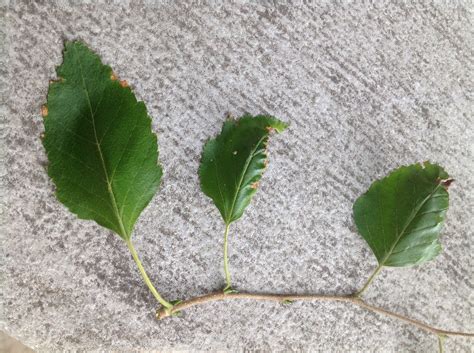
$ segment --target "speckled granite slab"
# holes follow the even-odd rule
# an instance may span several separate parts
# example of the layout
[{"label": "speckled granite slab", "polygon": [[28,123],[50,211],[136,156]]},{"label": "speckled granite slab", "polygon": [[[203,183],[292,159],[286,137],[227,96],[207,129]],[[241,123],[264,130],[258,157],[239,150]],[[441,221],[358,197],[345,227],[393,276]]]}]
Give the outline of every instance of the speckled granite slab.
[{"label": "speckled granite slab", "polygon": [[[172,299],[198,295],[223,287],[222,254],[223,224],[215,207],[199,190],[197,170],[203,143],[219,131],[226,114],[268,113],[292,124],[287,131],[271,140],[269,166],[258,193],[242,219],[233,227],[230,239],[231,269],[236,288],[255,292],[348,294],[361,286],[377,262],[355,229],[351,216],[351,204],[370,184],[398,166],[428,159],[442,164],[457,181],[450,189],[452,203],[442,238],[444,252],[435,260],[420,267],[385,270],[366,294],[370,302],[447,329],[474,331],[473,250],[474,162],[473,147],[473,7],[471,1],[398,2],[325,2],[318,4],[237,1],[224,5],[216,1],[183,4],[122,1],[21,2],[1,0],[1,66],[1,222],[1,329],[40,352],[86,350],[142,351],[323,352],[431,352],[437,349],[436,338],[418,329],[347,304],[325,303],[296,303],[290,306],[242,301],[214,303],[184,311],[184,316],[158,322],[153,318],[157,304],[142,282],[127,249],[118,237],[90,222],[78,220],[57,201],[45,170],[47,160],[38,135],[43,131],[40,107],[44,102],[49,80],[55,78],[55,68],[62,60],[61,52],[64,39],[81,39],[98,52],[122,79],[126,79],[147,106],[159,138],[160,156],[165,172],[161,189],[139,220],[133,239],[151,278],[165,297]],[[455,337],[446,341],[448,351],[472,352],[473,341]]]}]

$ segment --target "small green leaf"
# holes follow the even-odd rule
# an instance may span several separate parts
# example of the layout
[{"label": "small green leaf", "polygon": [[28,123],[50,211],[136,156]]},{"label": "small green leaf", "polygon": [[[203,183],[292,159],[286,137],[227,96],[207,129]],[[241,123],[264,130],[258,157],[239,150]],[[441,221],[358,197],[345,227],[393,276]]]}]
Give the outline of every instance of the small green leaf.
[{"label": "small green leaf", "polygon": [[182,317],[182,312],[180,311],[176,311],[172,313],[171,316],[174,317]]},{"label": "small green leaf", "polygon": [[432,259],[440,253],[441,247],[438,238],[444,222],[449,203],[449,197],[447,189],[452,180],[440,166],[426,162],[422,165],[418,164],[402,167],[394,171],[386,177],[373,183],[367,192],[356,200],[353,209],[355,222],[359,232],[370,246],[381,266],[391,266],[396,267],[409,266],[422,263]]},{"label": "small green leaf", "polygon": [[290,305],[294,303],[294,300],[287,299],[283,299],[281,303],[284,305]]},{"label": "small green leaf", "polygon": [[56,194],[59,200],[80,218],[94,220],[99,224],[115,232],[125,240],[130,239],[133,227],[139,215],[155,194],[160,182],[162,171],[157,162],[157,140],[151,129],[151,122],[143,102],[139,103],[125,81],[118,81],[110,67],[102,64],[100,58],[83,44],[79,42],[66,42],[63,63],[57,69],[58,80],[50,83],[47,104],[43,109],[45,133],[43,142],[49,161],[48,173],[56,185]]},{"label": "small green leaf", "polygon": [[237,120],[229,120],[224,123],[221,133],[216,138],[211,140],[205,145],[199,170],[200,181],[202,191],[213,200],[220,212],[225,223],[229,224],[241,217],[245,209],[249,204],[258,187],[258,183],[266,166],[267,155],[266,148],[271,131],[282,132],[288,125],[272,117],[260,115],[253,117],[249,115],[245,115]]},{"label": "small green leaf", "polygon": [[238,293],[238,291],[234,289],[230,288],[226,288],[223,290],[224,294],[234,294]]}]

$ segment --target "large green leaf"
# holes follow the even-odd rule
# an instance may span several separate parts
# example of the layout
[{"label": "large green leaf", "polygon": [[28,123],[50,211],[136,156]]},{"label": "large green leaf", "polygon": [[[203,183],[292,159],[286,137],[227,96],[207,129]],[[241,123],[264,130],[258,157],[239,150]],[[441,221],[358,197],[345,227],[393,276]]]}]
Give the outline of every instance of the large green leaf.
[{"label": "large green leaf", "polygon": [[94,220],[99,224],[112,230],[126,240],[130,238],[133,227],[139,215],[152,198],[158,188],[162,172],[157,162],[158,157],[156,136],[151,132],[151,122],[143,102],[138,102],[131,90],[124,81],[117,80],[110,67],[102,64],[100,58],[80,42],[66,42],[63,63],[57,69],[58,80],[51,83],[49,87],[47,106],[43,109],[45,132],[43,143],[49,159],[48,173],[56,185],[56,194],[59,200],[80,218]]},{"label": "large green leaf", "polygon": [[229,120],[224,123],[221,133],[214,139],[208,141],[203,151],[199,172],[202,191],[213,200],[220,212],[225,223],[229,224],[241,217],[245,209],[250,202],[257,189],[258,183],[266,166],[267,155],[266,148],[271,131],[282,132],[288,125],[272,117],[260,115],[253,117],[249,115],[245,115],[237,120]]},{"label": "large green leaf", "polygon": [[356,200],[353,209],[355,222],[359,231],[373,251],[380,265],[398,267],[419,264],[432,259],[440,253],[441,247],[438,238],[444,222],[449,202],[449,196],[447,190],[451,180],[446,172],[439,166],[426,162],[422,164],[418,164],[402,167],[394,171],[386,177],[373,183],[367,192]]}]

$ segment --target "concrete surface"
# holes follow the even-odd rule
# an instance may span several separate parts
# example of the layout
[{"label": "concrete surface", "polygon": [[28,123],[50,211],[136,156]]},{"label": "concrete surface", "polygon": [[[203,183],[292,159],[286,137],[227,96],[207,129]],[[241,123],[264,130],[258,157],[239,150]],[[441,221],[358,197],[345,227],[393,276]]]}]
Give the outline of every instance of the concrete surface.
[{"label": "concrete surface", "polygon": [[[156,302],[143,284],[123,242],[116,236],[89,221],[80,221],[55,200],[45,169],[47,162],[39,137],[43,129],[39,110],[61,58],[63,39],[82,39],[103,57],[147,105],[157,134],[165,173],[161,190],[141,216],[134,237],[137,249],[155,284],[166,298],[187,298],[223,287],[221,250],[223,226],[217,210],[199,190],[197,170],[203,142],[218,132],[226,113],[270,113],[292,124],[289,130],[271,141],[270,164],[257,194],[243,219],[232,227],[230,241],[231,270],[236,288],[255,292],[350,293],[361,286],[377,262],[355,229],[351,216],[351,203],[376,179],[399,165],[430,159],[444,165],[456,181],[451,190],[452,205],[442,239],[445,251],[434,261],[417,268],[388,269],[376,280],[367,297],[370,302],[447,329],[474,331],[473,250],[474,163],[473,148],[473,34],[471,1],[398,2],[324,2],[320,5],[290,4],[282,2],[236,2],[224,6],[216,1],[179,5],[168,2],[86,4],[76,1],[48,4],[2,0],[2,85],[2,160],[2,320],[0,328],[39,352],[74,350],[122,350],[269,352],[357,351],[398,352],[431,352],[437,350],[437,338],[411,326],[345,304],[299,303],[290,306],[240,301],[211,304],[186,311],[182,317],[158,322],[153,318]],[[473,352],[473,340],[449,338],[446,351]]]},{"label": "concrete surface", "polygon": [[0,352],[5,353],[33,353],[34,351],[27,347],[17,340],[0,331]]}]

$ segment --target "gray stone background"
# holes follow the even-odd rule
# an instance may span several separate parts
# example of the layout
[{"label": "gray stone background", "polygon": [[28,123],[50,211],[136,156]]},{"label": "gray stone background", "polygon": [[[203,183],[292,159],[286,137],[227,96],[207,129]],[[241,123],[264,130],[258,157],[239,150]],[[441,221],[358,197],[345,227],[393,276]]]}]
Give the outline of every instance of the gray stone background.
[{"label": "gray stone background", "polygon": [[[137,96],[146,103],[159,139],[160,157],[165,173],[161,189],[139,220],[134,236],[136,247],[153,281],[166,298],[188,298],[223,287],[222,258],[223,225],[217,210],[199,190],[197,170],[203,143],[219,131],[227,113],[269,113],[291,123],[291,128],[271,141],[269,166],[257,194],[244,217],[231,228],[230,256],[233,281],[238,289],[255,292],[348,294],[361,286],[377,262],[355,229],[351,216],[351,204],[375,180],[400,165],[429,160],[442,164],[457,181],[450,190],[451,206],[442,238],[444,251],[437,259],[420,267],[385,270],[369,289],[367,301],[446,329],[474,331],[473,250],[474,163],[473,148],[473,5],[471,1],[395,2],[384,1],[303,3],[299,2],[196,2],[178,5],[171,2],[29,2],[1,0],[1,136],[2,140],[1,329],[38,351],[95,350],[278,352],[348,351],[399,352],[431,352],[437,349],[436,337],[394,320],[342,303],[296,303],[290,306],[261,302],[237,301],[213,303],[187,310],[182,317],[157,322],[153,317],[157,304],[141,280],[129,253],[118,237],[89,221],[79,220],[57,201],[45,170],[47,160],[38,135],[43,131],[40,107],[45,101],[49,80],[54,78],[65,39],[82,39],[131,84]],[[449,337],[446,351],[473,352],[473,340]]]}]

